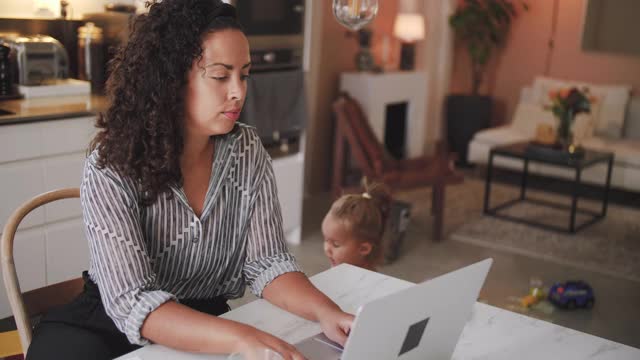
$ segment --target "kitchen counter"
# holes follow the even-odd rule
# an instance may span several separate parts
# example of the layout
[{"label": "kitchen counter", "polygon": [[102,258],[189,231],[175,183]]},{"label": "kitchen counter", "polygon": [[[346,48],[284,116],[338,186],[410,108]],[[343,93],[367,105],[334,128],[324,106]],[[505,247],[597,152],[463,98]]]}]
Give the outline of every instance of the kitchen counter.
[{"label": "kitchen counter", "polygon": [[[42,97],[40,98],[20,99],[0,101],[0,125],[4,125],[31,122],[72,118],[96,114],[107,109],[107,97],[100,95],[81,95],[79,96]],[[9,114],[4,113],[9,110]]]}]

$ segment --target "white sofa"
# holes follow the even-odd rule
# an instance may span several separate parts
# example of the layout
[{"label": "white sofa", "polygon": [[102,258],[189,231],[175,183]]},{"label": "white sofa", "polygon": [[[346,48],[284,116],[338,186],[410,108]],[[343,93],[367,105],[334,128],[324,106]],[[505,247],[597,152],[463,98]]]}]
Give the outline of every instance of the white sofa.
[{"label": "white sofa", "polygon": [[[582,144],[585,148],[611,152],[615,153],[615,158],[611,184],[613,188],[636,192],[640,192],[640,97],[631,97],[625,106],[624,120],[619,137],[600,134],[596,134],[583,140]],[[520,101],[512,122],[508,125],[484,130],[477,133],[472,140],[469,146],[469,162],[476,164],[487,164],[490,149],[496,146],[531,140],[535,137],[535,129],[538,123],[551,121],[556,122],[552,115],[541,106],[536,96],[540,89],[535,89],[535,82],[533,87],[526,87],[521,90]],[[529,164],[529,173],[562,178],[573,178],[576,174],[571,170],[533,162]],[[606,177],[606,164],[602,163],[592,167],[584,171],[582,177],[585,182],[593,184],[604,184]],[[517,170],[521,170],[523,166],[522,161],[500,157],[495,157],[493,166]],[[532,105],[539,106],[539,110],[532,111]]]}]

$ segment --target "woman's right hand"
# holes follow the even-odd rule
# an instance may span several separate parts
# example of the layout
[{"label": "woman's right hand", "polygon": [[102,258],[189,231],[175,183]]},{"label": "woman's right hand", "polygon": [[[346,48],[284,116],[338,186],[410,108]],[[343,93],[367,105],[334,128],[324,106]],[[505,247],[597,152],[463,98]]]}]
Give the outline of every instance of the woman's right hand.
[{"label": "woman's right hand", "polygon": [[247,325],[243,329],[239,334],[235,347],[234,352],[243,354],[246,360],[264,360],[263,354],[266,349],[270,349],[278,353],[286,360],[307,360],[295,347],[280,339],[279,338]]}]

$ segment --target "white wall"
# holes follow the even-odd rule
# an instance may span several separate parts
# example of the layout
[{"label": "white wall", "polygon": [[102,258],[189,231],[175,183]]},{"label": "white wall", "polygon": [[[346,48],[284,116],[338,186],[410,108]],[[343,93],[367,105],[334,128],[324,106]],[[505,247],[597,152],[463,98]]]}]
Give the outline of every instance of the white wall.
[{"label": "white wall", "polygon": [[449,92],[454,52],[453,50],[454,36],[448,22],[448,18],[456,8],[457,0],[423,0],[422,12],[426,20],[427,30],[427,39],[421,42],[417,49],[418,55],[416,63],[428,73],[427,108],[426,143],[427,153],[431,152],[436,142],[442,138],[444,118],[443,113],[444,100]]},{"label": "white wall", "polygon": [[[1,0],[2,4],[0,7],[0,18],[26,18],[43,17],[36,14],[37,5],[40,3],[49,3],[55,15],[59,15],[59,0]],[[70,4],[70,9],[69,14],[74,19],[79,19],[86,13],[100,12],[104,11],[104,5],[114,1],[108,0],[68,0]],[[144,0],[118,0],[119,3],[135,4],[139,9],[143,8]]]}]

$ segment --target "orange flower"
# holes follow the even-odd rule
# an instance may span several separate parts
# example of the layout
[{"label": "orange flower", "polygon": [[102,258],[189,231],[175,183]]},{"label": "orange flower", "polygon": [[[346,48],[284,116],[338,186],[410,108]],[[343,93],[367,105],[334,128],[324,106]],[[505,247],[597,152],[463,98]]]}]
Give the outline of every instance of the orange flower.
[{"label": "orange flower", "polygon": [[571,90],[572,89],[566,88],[565,89],[561,89],[559,92],[559,96],[562,98],[566,98],[569,94]]}]

